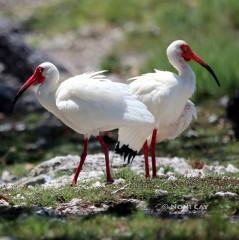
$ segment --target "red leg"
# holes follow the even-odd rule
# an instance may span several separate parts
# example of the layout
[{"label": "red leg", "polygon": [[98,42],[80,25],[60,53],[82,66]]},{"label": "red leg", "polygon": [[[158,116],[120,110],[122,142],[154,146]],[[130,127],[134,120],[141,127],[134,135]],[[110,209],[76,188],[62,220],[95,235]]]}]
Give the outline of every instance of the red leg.
[{"label": "red leg", "polygon": [[153,131],[151,143],[151,149],[152,165],[152,176],[154,179],[157,175],[156,170],[157,172],[156,167],[156,155],[155,157],[156,153],[156,141],[157,133],[157,129],[154,129]]},{"label": "red leg", "polygon": [[81,155],[81,159],[79,164],[77,168],[76,169],[74,177],[72,183],[72,185],[75,185],[77,182],[78,177],[82,169],[82,167],[85,161],[87,155],[88,143],[88,138],[85,138],[84,141],[83,151]]},{"label": "red leg", "polygon": [[106,170],[107,182],[108,183],[113,183],[113,179],[111,175],[110,169],[109,154],[108,147],[105,143],[102,137],[101,136],[97,136],[97,139],[101,145],[103,151],[105,155]]},{"label": "red leg", "polygon": [[149,148],[146,140],[143,146],[143,150],[145,162],[145,178],[149,178],[150,177],[149,172],[149,160],[148,162]]}]

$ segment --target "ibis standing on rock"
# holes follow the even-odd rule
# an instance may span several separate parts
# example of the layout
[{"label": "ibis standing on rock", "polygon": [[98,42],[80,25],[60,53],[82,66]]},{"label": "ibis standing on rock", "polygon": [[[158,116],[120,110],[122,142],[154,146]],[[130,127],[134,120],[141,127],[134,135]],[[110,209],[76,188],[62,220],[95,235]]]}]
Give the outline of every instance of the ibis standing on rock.
[{"label": "ibis standing on rock", "polygon": [[148,160],[149,150],[151,150],[152,164],[152,177],[156,177],[156,163],[155,154],[156,142],[160,142],[164,140],[177,138],[176,137],[180,134],[188,127],[192,119],[196,117],[196,109],[193,103],[189,100],[195,91],[195,75],[188,62],[194,60],[209,71],[215,79],[217,84],[220,86],[219,82],[215,74],[208,64],[199,56],[193,51],[189,44],[182,40],[178,40],[171,43],[167,49],[167,55],[170,63],[178,72],[178,74],[166,71],[155,70],[153,73],[149,73],[130,79],[131,83],[129,85],[131,93],[136,95],[147,107],[154,116],[155,118],[155,123],[153,132],[149,136],[148,133],[149,129],[147,127],[143,128],[139,131],[133,127],[129,128],[125,127],[119,129],[119,143],[115,151],[121,154],[128,158],[128,162],[143,146],[143,150],[145,159],[145,176],[149,178],[149,165]]},{"label": "ibis standing on rock", "polygon": [[21,87],[13,101],[13,107],[18,99],[30,86],[34,86],[35,93],[38,100],[42,106],[52,113],[65,124],[77,132],[84,135],[84,144],[79,165],[76,170],[73,180],[73,184],[76,184],[79,175],[87,155],[88,140],[91,135],[95,136],[102,147],[105,157],[107,183],[113,182],[110,169],[108,148],[99,132],[112,130],[121,127],[128,127],[135,126],[141,129],[146,127],[153,130],[154,117],[147,109],[145,105],[129,92],[129,88],[127,84],[113,82],[107,79],[101,72],[87,73],[75,76],[63,81],[60,81],[58,69],[52,63],[46,62],[39,65],[35,70],[33,74]]}]

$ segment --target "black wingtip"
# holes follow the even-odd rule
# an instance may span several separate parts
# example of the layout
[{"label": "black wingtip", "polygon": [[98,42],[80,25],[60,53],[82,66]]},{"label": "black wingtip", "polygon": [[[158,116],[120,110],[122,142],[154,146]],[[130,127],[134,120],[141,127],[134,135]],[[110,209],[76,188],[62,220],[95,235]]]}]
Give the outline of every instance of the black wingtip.
[{"label": "black wingtip", "polygon": [[124,157],[124,161],[128,160],[127,161],[127,164],[131,164],[132,163],[134,159],[137,154],[137,151],[133,150],[127,145],[123,145],[120,147],[119,141],[116,145],[115,149],[115,153],[119,154]]}]

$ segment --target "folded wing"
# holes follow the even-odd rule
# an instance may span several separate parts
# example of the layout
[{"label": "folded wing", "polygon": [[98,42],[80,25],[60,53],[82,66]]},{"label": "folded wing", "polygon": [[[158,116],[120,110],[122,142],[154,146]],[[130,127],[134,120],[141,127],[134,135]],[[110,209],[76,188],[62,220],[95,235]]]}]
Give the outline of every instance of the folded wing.
[{"label": "folded wing", "polygon": [[57,91],[56,96],[56,106],[72,126],[72,128],[83,134],[109,130],[120,127],[140,125],[140,126],[154,123],[154,118],[143,103],[140,102],[136,97],[129,93],[128,86],[124,84],[113,82],[105,78],[101,73],[84,74],[79,75],[62,82]]}]

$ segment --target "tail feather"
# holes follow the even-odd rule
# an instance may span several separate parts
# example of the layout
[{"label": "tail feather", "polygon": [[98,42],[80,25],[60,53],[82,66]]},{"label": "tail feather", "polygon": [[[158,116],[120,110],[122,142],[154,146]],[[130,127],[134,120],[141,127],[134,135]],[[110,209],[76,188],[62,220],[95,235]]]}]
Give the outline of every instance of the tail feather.
[{"label": "tail feather", "polygon": [[125,127],[119,128],[119,133],[118,144],[116,145],[115,152],[120,154],[120,155],[124,157],[125,161],[127,158],[127,162],[130,163],[132,162],[134,158],[141,149],[143,145],[149,136],[151,135],[153,128],[152,126],[135,126],[135,127],[128,128],[130,127]]},{"label": "tail feather", "polygon": [[151,134],[153,130],[153,126],[136,126],[134,127],[123,127],[119,128],[118,136],[119,134],[118,140],[120,144],[120,146],[126,145],[127,146],[128,144],[128,147],[137,152],[141,149],[144,143]]},{"label": "tail feather", "polygon": [[120,154],[122,156],[123,156],[125,162],[127,159],[127,164],[131,164],[133,161],[138,152],[131,149],[130,149],[128,145],[122,145],[121,147],[119,142],[118,142],[115,148],[115,153]]}]

